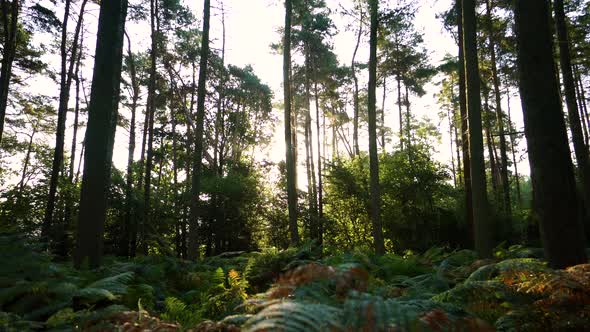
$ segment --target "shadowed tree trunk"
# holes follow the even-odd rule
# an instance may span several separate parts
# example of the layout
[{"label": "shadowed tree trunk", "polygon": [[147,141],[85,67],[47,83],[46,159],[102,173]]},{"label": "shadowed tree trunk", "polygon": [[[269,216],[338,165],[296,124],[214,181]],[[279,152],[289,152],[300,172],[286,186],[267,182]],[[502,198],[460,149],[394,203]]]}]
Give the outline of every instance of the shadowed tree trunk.
[{"label": "shadowed tree trunk", "polygon": [[290,71],[291,55],[291,30],[292,4],[292,0],[285,0],[285,24],[284,29],[283,52],[284,103],[285,107],[284,123],[285,127],[286,161],[287,183],[290,241],[292,246],[298,245],[300,241],[297,222],[297,199],[296,176],[295,151],[293,144],[292,122],[291,95],[291,75]]},{"label": "shadowed tree trunk", "polygon": [[203,32],[200,59],[197,98],[197,107],[196,126],[194,136],[194,146],[192,174],[191,199],[191,205],[188,240],[188,259],[197,259],[199,254],[198,241],[198,230],[200,214],[200,192],[202,164],[204,129],[206,86],[209,52],[210,9],[210,0],[204,0],[203,25]]},{"label": "shadowed tree trunk", "polygon": [[2,11],[4,25],[3,48],[3,56],[0,69],[0,143],[2,142],[2,138],[8,101],[9,87],[12,74],[12,67],[16,51],[16,38],[20,5],[20,0],[13,0],[9,8],[7,0],[0,0],[0,8]]},{"label": "shadowed tree trunk", "polygon": [[[584,138],[578,110],[573,72],[566,19],[564,9],[564,0],[554,0],[555,22],[558,40],[560,64],[568,113],[568,117],[577,164],[580,170],[580,176],[582,184],[582,194],[586,212],[586,216],[590,215],[588,212],[590,207],[590,163],[589,159],[588,148],[584,142]],[[589,223],[586,227],[590,227]],[[587,221],[590,218],[586,217]]]},{"label": "shadowed tree trunk", "polygon": [[127,39],[127,49],[129,68],[129,73],[131,81],[131,107],[130,105],[131,114],[129,134],[126,181],[125,194],[125,221],[121,247],[123,256],[131,256],[132,253],[135,254],[137,231],[136,217],[134,208],[133,189],[133,179],[134,175],[133,168],[135,148],[136,132],[136,114],[140,91],[139,83],[137,77],[135,61],[135,57],[131,50],[131,41],[127,33],[126,35]]},{"label": "shadowed tree trunk", "polygon": [[562,113],[558,82],[553,59],[552,35],[549,20],[549,6],[547,2],[534,0],[516,0],[515,5],[515,14],[518,48],[518,60],[521,97],[531,170],[534,206],[540,222],[541,234],[546,256],[552,268],[562,268],[587,262],[584,244],[584,238],[576,191],[576,186],[565,124]]},{"label": "shadowed tree trunk", "polygon": [[471,182],[475,241],[475,248],[479,256],[483,258],[492,257],[492,228],[490,224],[490,210],[487,195],[481,114],[480,78],[477,51],[477,25],[476,21],[475,0],[463,0],[463,42],[466,85],[467,109],[469,129]]},{"label": "shadowed tree trunk", "polygon": [[492,0],[486,0],[486,7],[487,25],[489,40],[489,50],[491,57],[492,74],[494,90],[496,120],[498,125],[500,142],[500,160],[501,164],[500,173],[502,193],[502,197],[504,212],[508,217],[512,217],[512,211],[510,195],[510,190],[508,174],[508,167],[507,144],[505,135],[503,115],[501,101],[500,82],[497,69],[496,49],[495,33],[493,28],[492,15]]},{"label": "shadowed tree trunk", "polygon": [[379,183],[379,159],[377,148],[376,115],[377,56],[377,32],[379,23],[378,18],[378,0],[370,0],[370,18],[371,22],[370,33],[370,50],[369,69],[368,104],[369,143],[370,173],[370,193],[371,198],[370,217],[371,217],[375,251],[377,255],[383,255],[385,251],[381,220],[381,208],[380,210],[381,201]]},{"label": "shadowed tree trunk", "polygon": [[101,2],[99,18],[94,70],[89,110],[89,117],[85,140],[86,148],[80,200],[80,210],[77,231],[77,245],[74,257],[75,266],[80,267],[87,262],[90,267],[98,267],[101,263],[103,244],[104,223],[106,215],[108,188],[110,183],[113,147],[116,127],[117,122],[123,49],[123,37],[127,8],[127,0],[113,0]]},{"label": "shadowed tree trunk", "polygon": [[141,253],[147,255],[149,249],[147,235],[147,229],[150,225],[151,213],[151,175],[153,168],[153,160],[154,122],[156,107],[155,103],[156,85],[156,64],[158,56],[158,44],[156,39],[159,32],[156,24],[158,12],[158,0],[150,0],[150,16],[151,38],[150,63],[150,72],[148,86],[148,92],[146,112],[147,124],[147,145],[144,180],[144,197],[143,217],[140,229]]},{"label": "shadowed tree trunk", "polygon": [[471,174],[471,164],[469,152],[470,151],[468,119],[467,112],[467,97],[466,92],[465,69],[464,65],[465,61],[463,45],[463,5],[462,0],[457,0],[456,6],[457,16],[458,35],[459,47],[458,55],[459,61],[459,68],[458,72],[459,80],[459,103],[461,123],[461,133],[463,164],[463,172],[465,199],[465,214],[469,237],[468,241],[469,247],[473,246],[474,236],[473,206],[472,199]]},{"label": "shadowed tree trunk", "polygon": [[[57,195],[59,176],[63,169],[65,138],[66,123],[70,93],[70,89],[74,74],[75,65],[78,61],[77,53],[79,47],[78,42],[82,25],[82,20],[86,3],[86,0],[82,2],[77,24],[76,27],[71,52],[68,52],[68,41],[67,28],[70,12],[70,0],[66,0],[65,5],[64,17],[61,28],[62,29],[60,49],[61,61],[60,86],[60,90],[56,136],[56,143],[54,151],[49,187],[49,191],[42,229],[42,236],[51,238],[51,240],[56,240],[55,235],[50,229],[52,225]],[[68,61],[68,55],[70,55],[69,64]]]},{"label": "shadowed tree trunk", "polygon": [[359,19],[359,26],[357,36],[356,44],[353,55],[351,65],[352,75],[354,83],[353,108],[354,106],[353,119],[353,152],[355,156],[358,156],[360,153],[358,133],[359,127],[359,116],[360,111],[359,90],[359,85],[358,78],[356,72],[356,59],[359,47],[360,47],[361,39],[363,31],[363,19],[364,15],[362,5],[363,4],[359,3],[360,18]]}]

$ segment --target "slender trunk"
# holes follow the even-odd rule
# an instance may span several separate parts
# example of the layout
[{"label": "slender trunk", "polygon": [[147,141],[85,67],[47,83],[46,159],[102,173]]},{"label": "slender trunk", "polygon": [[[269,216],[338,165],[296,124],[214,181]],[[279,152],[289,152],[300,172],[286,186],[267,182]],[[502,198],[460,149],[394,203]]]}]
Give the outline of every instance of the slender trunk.
[{"label": "slender trunk", "polygon": [[[585,91],[582,79],[579,70],[577,66],[574,66],[575,71],[580,91],[580,105],[584,116],[584,120],[586,123],[589,131],[590,131],[590,117],[588,113],[587,103],[586,98]],[[590,140],[590,134],[589,132],[589,137],[588,139]]]},{"label": "slender trunk", "polygon": [[136,252],[137,230],[135,207],[133,196],[133,183],[134,173],[133,169],[136,137],[136,120],[137,106],[139,98],[140,88],[137,78],[136,70],[135,57],[131,49],[131,41],[127,33],[127,50],[129,67],[131,82],[131,117],[130,121],[126,181],[125,198],[126,202],[125,207],[125,229],[123,234],[122,249],[121,255],[134,257]]},{"label": "slender trunk", "polygon": [[[590,163],[589,159],[588,148],[584,142],[583,135],[576,98],[575,87],[569,44],[568,30],[564,8],[564,0],[554,0],[555,20],[559,49],[559,57],[567,107],[570,127],[577,164],[580,171],[580,175],[582,186],[582,195],[586,212],[586,216],[590,216]],[[590,217],[586,217],[586,227],[590,227]]]},{"label": "slender trunk", "polygon": [[79,268],[87,263],[91,268],[98,267],[101,263],[103,244],[104,223],[106,217],[108,188],[110,183],[113,147],[118,113],[123,47],[123,37],[127,8],[127,0],[101,1],[98,25],[97,41],[93,79],[89,109],[89,117],[86,135],[86,148],[77,231],[77,246],[74,257],[75,266]]},{"label": "slender trunk", "polygon": [[404,135],[403,114],[403,110],[402,105],[403,105],[401,89],[401,77],[398,75],[396,79],[397,81],[397,103],[398,107],[399,125],[399,131],[400,149],[403,150],[404,148],[404,139],[405,133]]},{"label": "slender trunk", "polygon": [[359,85],[358,78],[356,72],[356,58],[361,41],[363,30],[363,19],[364,15],[363,11],[362,4],[359,4],[360,16],[359,21],[359,25],[356,44],[353,55],[352,60],[351,67],[354,84],[354,92],[353,101],[354,105],[353,124],[353,137],[354,155],[357,156],[360,154],[359,141],[359,114],[360,110],[359,91]]},{"label": "slender trunk", "polygon": [[[321,146],[322,142],[321,138],[320,117],[319,96],[317,78],[314,84],[314,94],[316,113],[316,129],[317,147],[318,161],[317,204],[318,221],[317,225],[318,229],[318,244],[322,246],[323,240],[323,186],[322,151]],[[325,152],[325,117],[324,119],[324,137],[323,135],[324,150]]]},{"label": "slender trunk", "polygon": [[[2,142],[2,138],[8,99],[10,82],[12,74],[12,67],[16,51],[18,22],[19,10],[21,5],[19,0],[13,0],[10,9],[7,0],[0,0],[0,8],[2,11],[4,25],[3,52],[3,56],[0,69],[0,143]],[[10,20],[8,19],[10,14]]]},{"label": "slender trunk", "polygon": [[453,124],[450,109],[447,109],[447,114],[449,126],[449,130],[451,158],[451,162],[453,178],[454,187],[457,188],[457,179],[455,163],[454,151],[453,140]]},{"label": "slender trunk", "polygon": [[202,168],[203,147],[206,87],[209,52],[210,7],[210,0],[204,0],[203,25],[203,32],[201,49],[197,97],[197,112],[194,142],[194,146],[191,195],[191,210],[188,247],[188,251],[189,259],[193,260],[199,257],[198,238],[198,228],[200,216],[200,183]]},{"label": "slender trunk", "polygon": [[516,191],[517,191],[517,203],[519,207],[522,207],[522,199],[520,185],[520,181],[518,169],[518,161],[516,157],[515,138],[514,131],[516,130],[512,126],[511,115],[510,92],[506,87],[507,101],[508,121],[509,125],[511,145],[512,157],[514,166]]},{"label": "slender trunk", "polygon": [[317,193],[315,169],[312,128],[311,111],[311,56],[308,45],[306,45],[305,76],[305,90],[306,102],[305,127],[305,141],[307,156],[306,154],[306,159],[308,182],[308,191],[310,207],[311,230],[312,238],[316,240],[318,239],[318,233],[319,229],[318,224],[317,201]]},{"label": "slender trunk", "polygon": [[580,83],[578,80],[578,75],[577,70],[576,68],[575,78],[574,76],[576,94],[579,107],[579,114],[583,130],[584,137],[584,141],[587,148],[589,146],[590,140],[587,123],[587,119],[585,115],[584,108],[584,101],[582,95]]},{"label": "slender trunk", "polygon": [[148,114],[147,137],[147,152],[145,165],[144,184],[144,197],[143,218],[140,229],[141,251],[143,255],[147,255],[149,250],[147,230],[151,221],[151,175],[153,168],[153,160],[154,124],[155,114],[156,110],[155,101],[157,54],[158,50],[157,37],[158,32],[156,26],[156,17],[158,14],[158,0],[150,0],[150,13],[151,35],[150,68],[147,103],[146,111]]},{"label": "slender trunk", "polygon": [[475,247],[479,256],[483,258],[492,257],[492,228],[490,222],[490,210],[487,196],[482,129],[480,98],[480,80],[477,50],[477,26],[475,5],[475,0],[463,0],[463,45],[464,49],[467,105],[469,128],[470,156],[473,214],[475,230]]},{"label": "slender trunk", "polygon": [[37,127],[38,126],[34,125],[33,130],[29,137],[29,141],[27,145],[27,151],[25,155],[25,158],[23,162],[23,167],[18,187],[19,187],[19,198],[22,197],[23,192],[27,174],[28,168],[30,162],[30,158],[32,151],[34,135],[35,136],[37,132]]},{"label": "slender trunk", "polygon": [[486,137],[486,143],[487,147],[490,166],[490,177],[495,201],[497,202],[499,197],[498,179],[497,172],[497,167],[495,155],[493,145],[493,137],[491,131],[491,126],[489,105],[488,98],[489,96],[486,90],[484,93],[484,126],[485,124],[484,130]]},{"label": "slender trunk", "polygon": [[500,82],[497,69],[496,50],[495,51],[496,44],[492,20],[492,0],[487,0],[486,2],[487,24],[489,40],[489,51],[491,55],[492,74],[493,80],[496,108],[496,118],[499,130],[500,144],[500,152],[501,164],[500,173],[504,213],[510,218],[512,215],[512,211],[510,195],[510,191],[508,173],[508,166],[507,145],[506,141],[502,108],[501,101]]},{"label": "slender trunk", "polygon": [[[56,201],[57,190],[59,177],[63,164],[63,158],[65,139],[65,131],[69,94],[67,59],[68,54],[67,47],[67,26],[69,18],[71,0],[66,0],[65,5],[64,16],[61,28],[61,38],[60,51],[61,61],[60,84],[60,90],[56,136],[56,143],[53,155],[53,159],[49,185],[49,192],[43,222],[41,235],[43,239],[52,242],[56,240],[56,235],[51,229],[53,222],[53,217]],[[75,62],[75,57],[70,60]],[[74,43],[74,48],[77,46]]]},{"label": "slender trunk", "polygon": [[368,113],[369,135],[370,178],[371,210],[370,216],[372,223],[372,228],[375,251],[376,255],[383,255],[385,251],[381,220],[381,203],[379,177],[379,158],[377,148],[376,115],[377,52],[377,32],[379,23],[378,16],[378,0],[369,0],[370,10],[370,17],[371,21],[370,36],[369,82],[368,91]]},{"label": "slender trunk", "polygon": [[459,52],[459,102],[461,121],[461,128],[463,163],[464,183],[466,215],[466,221],[469,238],[468,244],[470,248],[474,245],[475,231],[473,211],[473,204],[471,178],[471,162],[470,153],[469,126],[467,110],[467,90],[465,72],[465,60],[463,44],[463,0],[457,0],[457,15],[458,19],[457,23],[458,27]]},{"label": "slender trunk", "polygon": [[297,222],[297,197],[295,153],[292,126],[293,119],[291,107],[291,75],[290,71],[291,65],[291,28],[292,6],[292,0],[285,0],[285,20],[283,46],[283,72],[284,84],[283,88],[284,92],[285,113],[284,117],[285,131],[286,157],[287,188],[288,198],[289,221],[290,241],[292,246],[297,246],[300,241]]},{"label": "slender trunk", "polygon": [[559,85],[555,70],[552,45],[552,35],[548,18],[550,14],[548,3],[535,0],[520,0],[515,2],[515,14],[518,48],[518,61],[521,97],[531,170],[535,210],[539,220],[545,253],[551,267],[559,269],[574,265],[588,263],[584,245],[584,234],[576,191],[576,184],[565,124],[561,110],[561,102],[558,91]]},{"label": "slender trunk", "polygon": [[383,93],[382,98],[381,119],[381,129],[380,127],[381,135],[381,149],[382,153],[385,153],[385,106],[387,91],[387,78],[384,74],[383,81]]},{"label": "slender trunk", "polygon": [[[77,56],[75,72],[74,71],[75,89],[75,109],[72,140],[71,147],[68,177],[68,180],[70,187],[67,193],[64,225],[69,226],[73,218],[74,211],[73,207],[74,201],[74,171],[76,156],[78,134],[79,124],[80,102],[81,75],[80,70],[83,48],[84,30],[82,29],[80,33],[80,38],[79,51]],[[84,18],[80,17],[81,21]]]},{"label": "slender trunk", "polygon": [[410,162],[411,164],[412,160],[412,153],[411,149],[412,145],[412,141],[411,120],[411,114],[409,96],[409,89],[407,84],[404,84],[405,88],[405,98],[404,102],[406,109],[406,130],[407,140],[408,154]]},{"label": "slender trunk", "polygon": [[80,99],[81,77],[80,69],[81,63],[82,54],[83,38],[83,29],[81,33],[80,49],[76,65],[75,74],[75,80],[76,84],[75,89],[75,109],[73,129],[73,135],[72,140],[70,160],[69,167],[69,182],[73,184],[75,162],[76,156],[77,144],[77,140],[79,125]]}]

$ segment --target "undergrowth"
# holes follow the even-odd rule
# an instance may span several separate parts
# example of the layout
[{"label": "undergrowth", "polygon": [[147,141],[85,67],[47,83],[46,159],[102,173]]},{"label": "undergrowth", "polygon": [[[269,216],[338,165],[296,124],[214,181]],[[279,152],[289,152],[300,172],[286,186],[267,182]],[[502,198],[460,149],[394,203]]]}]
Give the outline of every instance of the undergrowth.
[{"label": "undergrowth", "polygon": [[257,253],[246,253],[230,258],[221,256],[190,262],[168,257],[150,256],[127,260],[109,259],[102,268],[91,271],[77,271],[68,263],[55,262],[36,242],[15,234],[2,234],[0,241],[0,331],[140,331],[144,330],[177,331],[491,331],[586,330],[590,324],[590,265],[580,265],[564,270],[551,270],[538,256],[540,250],[518,246],[497,248],[495,260],[477,260],[474,253],[468,250],[456,251],[433,248],[424,253],[389,254],[379,257],[359,251],[335,255],[323,255],[311,244],[283,251],[270,249]]}]

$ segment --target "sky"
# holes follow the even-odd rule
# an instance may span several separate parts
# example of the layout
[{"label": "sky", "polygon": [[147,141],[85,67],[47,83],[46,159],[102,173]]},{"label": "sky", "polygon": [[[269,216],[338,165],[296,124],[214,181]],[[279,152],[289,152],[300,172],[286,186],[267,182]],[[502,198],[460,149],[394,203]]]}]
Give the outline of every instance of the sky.
[{"label": "sky", "polygon": [[[282,55],[273,53],[270,48],[270,43],[276,43],[281,37],[277,30],[284,25],[284,10],[283,1],[271,0],[223,0],[226,11],[226,33],[227,39],[226,54],[227,62],[239,66],[252,65],[256,74],[275,91],[275,101],[282,102]],[[436,16],[452,6],[452,0],[420,0],[415,23],[417,29],[423,33],[425,45],[429,52],[432,63],[437,66],[446,54],[457,54],[457,47],[451,35],[444,30],[442,23]],[[443,78],[438,77],[426,87],[427,94],[423,98],[411,97],[412,111],[418,118],[427,117],[438,127],[442,135],[440,143],[436,148],[436,159],[447,164],[451,163],[451,153],[447,119],[440,119],[438,115],[439,109],[435,96],[439,88],[434,84]],[[341,63],[350,64],[356,41],[356,29],[346,30],[348,19],[341,16],[335,10],[341,7],[351,8],[351,0],[326,0],[326,4],[333,10],[332,18],[338,30],[338,34],[334,38],[334,50]],[[282,120],[276,126],[274,139],[271,145],[265,152],[265,157],[275,161],[284,160],[285,150]],[[211,33],[213,47],[220,48],[221,30],[220,11],[214,8],[212,12]],[[394,93],[389,93],[386,102],[386,122],[395,132],[399,121],[396,115]],[[522,127],[522,113],[517,98],[512,98],[513,120],[517,123],[517,127]],[[358,61],[368,61],[368,37],[359,50]],[[519,165],[520,172],[528,175],[528,161],[524,158]],[[361,131],[361,149],[368,150],[368,141]],[[299,176],[300,186],[305,187],[305,176]],[[194,10],[199,16],[202,12],[202,7],[195,6]],[[214,1],[212,7],[218,7],[218,2]],[[392,150],[394,145],[390,145],[387,149]],[[503,100],[504,110],[507,102]],[[395,0],[386,2],[395,4]],[[277,108],[274,112],[283,112]],[[519,148],[524,151],[524,144]],[[381,96],[381,90],[376,93]],[[304,172],[304,167],[298,166]],[[126,157],[122,156],[123,163]]]},{"label": "sky", "polygon": [[[220,2],[224,2],[226,33],[226,63],[242,67],[250,64],[265,85],[269,85],[274,92],[276,104],[282,104],[282,55],[272,52],[270,45],[280,40],[281,36],[277,31],[284,25],[284,10],[283,1],[275,0],[213,0],[212,5],[211,30],[211,48],[220,49],[222,36]],[[419,0],[415,24],[418,30],[423,32],[425,45],[430,54],[432,65],[438,65],[446,54],[456,54],[457,46],[449,33],[444,30],[442,23],[436,16],[451,7],[452,0]],[[443,137],[436,148],[435,159],[450,165],[451,152],[447,120],[438,118],[439,107],[436,103],[437,84],[442,78],[437,76],[426,88],[427,93],[423,98],[411,97],[412,111],[417,118],[428,117],[439,129]],[[350,64],[356,41],[356,27],[350,30],[345,29],[349,20],[336,12],[339,7],[351,8],[352,0],[326,0],[327,6],[333,10],[332,18],[339,32],[334,38],[334,51],[342,64]],[[89,2],[85,19],[87,28],[85,43],[89,55],[84,62],[82,69],[87,80],[85,88],[89,92],[92,73],[98,6]],[[274,109],[278,118],[272,143],[258,155],[275,162],[284,161],[285,147],[283,136],[282,109]],[[144,21],[140,24],[128,22],[126,28],[131,37],[133,50],[146,50],[149,46],[149,24]],[[128,130],[118,127],[113,160],[115,167],[125,170],[127,159]],[[396,115],[394,93],[389,93],[385,104],[386,123],[396,133],[399,121]],[[58,87],[46,77],[29,83],[30,87],[50,95],[59,95]],[[185,1],[192,9],[197,18],[195,24],[202,29],[202,1]],[[517,123],[517,130],[522,127],[522,112],[517,98],[512,98],[513,121]],[[359,50],[357,61],[368,61],[368,38],[365,38]],[[71,112],[68,116],[68,131],[66,135],[66,142],[71,142],[73,116]],[[527,158],[523,158],[518,167],[521,173],[528,174],[529,167]],[[46,60],[58,69],[59,59],[56,55],[46,54]],[[361,150],[368,150],[365,128],[361,133]],[[129,111],[121,106],[120,111],[123,116],[129,117]],[[54,137],[44,137],[46,143],[53,145]],[[305,187],[305,176],[299,176],[301,187]],[[83,137],[78,137],[78,152],[80,150]],[[520,151],[525,151],[525,143],[522,139]],[[136,160],[141,152],[136,148]],[[393,145],[388,145],[387,150],[393,150]],[[366,74],[360,83],[366,83]],[[73,94],[69,106],[73,107]],[[506,110],[506,99],[502,103]],[[385,2],[395,3],[396,0],[390,0]],[[377,90],[377,94],[381,97],[381,91]],[[300,165],[300,172],[305,170]],[[527,157],[521,152],[519,156]]]}]

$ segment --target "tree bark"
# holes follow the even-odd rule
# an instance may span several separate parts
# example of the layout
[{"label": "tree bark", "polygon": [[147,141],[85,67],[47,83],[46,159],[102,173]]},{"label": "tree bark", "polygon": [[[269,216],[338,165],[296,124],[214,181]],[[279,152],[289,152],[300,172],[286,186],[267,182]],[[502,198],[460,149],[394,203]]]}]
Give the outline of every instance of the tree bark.
[{"label": "tree bark", "polygon": [[188,253],[189,259],[195,259],[199,257],[198,238],[198,230],[200,214],[200,183],[202,168],[203,142],[204,136],[204,125],[205,109],[206,87],[209,52],[210,9],[210,0],[204,0],[203,24],[203,32],[200,59],[197,98],[197,107],[196,126],[194,140],[194,146],[191,195],[191,212],[189,230]]},{"label": "tree bark", "polygon": [[360,46],[363,29],[363,19],[364,15],[363,11],[362,4],[359,3],[360,16],[359,21],[359,27],[357,35],[357,39],[355,48],[352,59],[351,67],[354,84],[353,107],[354,107],[353,118],[353,141],[354,155],[357,156],[360,154],[359,141],[359,116],[360,111],[359,90],[359,85],[358,78],[356,72],[356,57]]},{"label": "tree bark", "polygon": [[465,69],[465,60],[463,44],[463,0],[458,0],[456,2],[459,48],[458,54],[459,60],[459,68],[458,72],[459,80],[459,102],[461,122],[462,153],[463,157],[463,171],[465,198],[465,205],[466,223],[469,236],[469,248],[474,245],[475,232],[473,210],[473,204],[471,178],[471,169],[469,133],[469,127],[467,111],[467,99]]},{"label": "tree bark", "polygon": [[292,246],[298,246],[300,241],[297,222],[297,194],[295,152],[293,144],[292,122],[291,97],[291,75],[290,71],[291,65],[291,31],[292,9],[292,0],[285,0],[285,19],[283,49],[283,82],[285,113],[284,117],[285,133],[286,156],[287,189],[288,199],[289,221],[290,241]]},{"label": "tree bark", "polygon": [[576,186],[565,124],[561,110],[561,103],[558,91],[559,87],[553,57],[552,36],[549,20],[550,13],[548,3],[535,0],[517,0],[515,4],[515,14],[518,48],[518,61],[521,97],[531,170],[534,206],[540,222],[541,234],[547,259],[551,268],[562,268],[587,262],[584,244],[584,236],[576,191]]},{"label": "tree bark", "polygon": [[60,50],[61,56],[60,90],[56,136],[56,145],[54,151],[49,187],[49,191],[42,229],[42,236],[55,241],[57,236],[50,231],[53,221],[53,217],[56,201],[59,178],[60,173],[63,173],[64,152],[66,124],[71,84],[74,76],[75,63],[79,63],[77,53],[80,46],[78,41],[81,31],[84,12],[87,0],[84,0],[81,5],[77,24],[75,29],[74,38],[70,54],[69,64],[68,61],[68,53],[67,44],[68,42],[67,29],[70,11],[70,0],[66,0],[65,5],[64,18],[62,24],[62,30]]},{"label": "tree bark", "polygon": [[560,64],[568,113],[569,122],[577,164],[580,170],[580,176],[582,184],[582,195],[585,207],[586,215],[590,215],[588,212],[590,208],[590,163],[589,159],[588,148],[584,142],[583,135],[576,98],[575,87],[569,42],[568,31],[564,9],[564,0],[554,0],[555,22],[558,40]]},{"label": "tree bark", "polygon": [[89,117],[85,140],[86,144],[86,149],[81,191],[80,208],[77,231],[77,245],[74,257],[75,266],[79,268],[87,262],[90,268],[98,267],[101,263],[103,244],[104,223],[106,217],[108,190],[110,183],[113,147],[117,122],[123,49],[123,36],[127,11],[127,0],[101,1],[98,26],[97,41],[91,97],[89,107]]},{"label": "tree bark", "polygon": [[463,0],[463,46],[464,50],[468,122],[469,122],[470,162],[473,212],[475,235],[475,248],[479,257],[484,258],[492,257],[492,228],[490,224],[490,210],[487,195],[482,129],[481,112],[480,80],[477,50],[477,25],[476,21],[475,0]]},{"label": "tree bark", "polygon": [[[20,0],[13,0],[10,9],[6,0],[0,0],[0,7],[2,11],[4,25],[3,56],[0,68],[0,143],[2,142],[2,138],[8,101],[10,82],[12,75],[12,67],[16,51],[16,37],[18,25],[18,20],[20,5]],[[8,20],[9,14],[10,12],[10,20]]]},{"label": "tree bark", "polygon": [[492,0],[486,0],[486,12],[488,29],[489,49],[491,60],[493,84],[494,87],[496,120],[498,125],[500,141],[500,150],[501,166],[500,171],[503,205],[503,209],[506,216],[511,217],[512,215],[512,209],[510,195],[510,188],[508,174],[508,167],[507,144],[505,135],[503,115],[501,101],[500,82],[498,74],[497,65],[496,47],[495,32],[493,28],[492,15]]},{"label": "tree bark", "polygon": [[128,153],[127,160],[127,168],[125,194],[125,227],[123,232],[122,249],[121,254],[124,256],[134,256],[136,251],[137,226],[135,213],[135,206],[133,196],[133,181],[134,173],[133,169],[136,137],[136,114],[140,91],[139,83],[137,77],[135,61],[135,57],[131,49],[131,41],[128,34],[124,34],[127,38],[127,50],[131,83],[131,115],[129,133]]},{"label": "tree bark", "polygon": [[[322,155],[320,133],[320,118],[319,95],[318,89],[317,76],[314,86],[314,91],[316,114],[316,126],[318,162],[318,185],[317,189],[318,205],[318,218],[317,222],[318,232],[318,244],[322,246],[323,240],[323,182]],[[323,134],[324,152],[325,150],[325,116],[324,118],[324,136]]]},{"label": "tree bark", "polygon": [[369,71],[368,102],[369,145],[370,171],[370,194],[371,198],[370,215],[372,223],[372,229],[374,241],[375,253],[378,255],[384,255],[385,251],[381,220],[381,203],[379,177],[379,158],[377,148],[376,115],[376,95],[377,73],[377,32],[379,24],[378,15],[378,0],[369,0],[371,25],[370,28],[370,48]]}]

